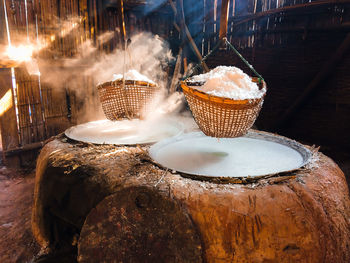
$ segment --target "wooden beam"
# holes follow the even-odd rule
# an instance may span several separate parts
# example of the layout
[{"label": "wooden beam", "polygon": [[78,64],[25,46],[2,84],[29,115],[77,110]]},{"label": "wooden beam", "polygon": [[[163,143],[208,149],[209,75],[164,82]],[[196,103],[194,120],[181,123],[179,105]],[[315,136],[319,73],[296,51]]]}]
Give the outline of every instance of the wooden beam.
[{"label": "wooden beam", "polygon": [[208,72],[209,70],[208,66],[206,64],[203,60],[203,58],[191,35],[190,31],[189,31],[187,26],[185,22],[184,9],[183,4],[183,0],[180,0],[181,11],[182,15],[182,27],[185,32],[186,35],[194,51],[194,52],[201,63],[205,71]]},{"label": "wooden beam", "polygon": [[38,149],[44,146],[45,144],[45,142],[35,142],[37,143],[33,143],[18,147],[4,151],[4,153],[5,157],[9,157],[15,155],[17,155],[23,152]]},{"label": "wooden beam", "polygon": [[18,156],[11,158],[6,158],[5,152],[8,150],[19,146],[19,134],[17,124],[16,111],[14,97],[12,93],[12,78],[11,69],[0,69],[0,98],[2,98],[8,90],[11,90],[11,106],[4,112],[0,116],[0,126],[1,132],[4,161],[5,165],[9,167],[20,167],[20,160]]},{"label": "wooden beam", "polygon": [[14,68],[19,66],[20,62],[13,60],[0,60],[0,68]]},{"label": "wooden beam", "polygon": [[182,56],[182,49],[180,46],[179,52],[177,56],[177,59],[173,75],[170,88],[170,94],[174,93],[176,90],[176,86],[178,82],[178,76],[180,72],[181,68]]},{"label": "wooden beam", "polygon": [[122,43],[123,48],[125,48],[126,34],[125,24],[124,11],[123,0],[118,0],[119,7],[118,10],[118,15],[120,27],[120,31]]},{"label": "wooden beam", "polygon": [[343,58],[345,54],[348,50],[350,46],[350,33],[348,33],[343,41],[337,50],[331,58],[325,63],[321,69],[303,92],[292,104],[285,112],[282,116],[280,120],[278,120],[274,126],[276,130],[280,129],[290,118],[297,110],[299,110],[302,105],[305,104],[306,99],[309,98],[310,94],[333,72],[337,65]]},{"label": "wooden beam", "polygon": [[324,5],[337,4],[349,4],[350,2],[349,0],[323,0],[321,1],[316,1],[302,4],[298,4],[290,6],[287,6],[266,11],[257,13],[252,15],[239,17],[236,18],[236,22],[234,22],[234,26],[235,26],[246,23],[252,20],[262,17],[288,11],[294,11],[299,9],[303,9],[312,7],[316,7]]},{"label": "wooden beam", "polygon": [[350,28],[350,22],[344,22],[344,23],[337,25],[324,26],[316,27],[315,26],[311,27],[292,27],[277,29],[272,28],[268,29],[243,30],[238,32],[235,32],[234,36],[236,37],[249,36],[257,34],[266,34],[287,33],[304,33],[306,30],[308,33],[315,32],[321,32],[338,31],[338,32],[342,31],[346,33],[349,32]]},{"label": "wooden beam", "polygon": [[221,11],[220,24],[219,39],[221,40],[227,36],[227,25],[228,21],[229,7],[229,0],[222,0]]},{"label": "wooden beam", "polygon": [[173,10],[175,17],[177,13],[177,11],[176,7],[173,1],[172,0],[168,0],[169,4],[170,2],[171,7]]}]

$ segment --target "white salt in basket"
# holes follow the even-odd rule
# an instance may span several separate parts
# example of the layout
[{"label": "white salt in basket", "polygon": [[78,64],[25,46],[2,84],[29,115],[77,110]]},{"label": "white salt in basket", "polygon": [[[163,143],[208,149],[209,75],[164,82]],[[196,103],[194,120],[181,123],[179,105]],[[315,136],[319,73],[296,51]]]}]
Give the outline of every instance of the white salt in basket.
[{"label": "white salt in basket", "polygon": [[[180,83],[195,120],[201,130],[208,136],[222,138],[229,138],[243,136],[252,127],[261,109],[264,100],[265,92],[261,98],[253,99],[237,100],[229,98],[215,96],[206,93],[196,88],[202,84],[197,82],[197,83],[188,80]],[[262,79],[253,77],[252,81],[258,84],[260,90],[266,90],[266,84]]]}]

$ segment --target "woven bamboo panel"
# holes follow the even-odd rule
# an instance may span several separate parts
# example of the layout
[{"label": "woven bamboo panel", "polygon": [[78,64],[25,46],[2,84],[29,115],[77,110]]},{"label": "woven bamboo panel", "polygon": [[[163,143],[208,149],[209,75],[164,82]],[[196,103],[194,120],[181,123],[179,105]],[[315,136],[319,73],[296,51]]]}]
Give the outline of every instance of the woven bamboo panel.
[{"label": "woven bamboo panel", "polygon": [[20,141],[21,144],[24,145],[45,140],[45,126],[42,108],[40,89],[39,83],[36,76],[31,76],[27,73],[25,69],[21,68],[16,68],[15,73],[17,84],[17,101]]}]

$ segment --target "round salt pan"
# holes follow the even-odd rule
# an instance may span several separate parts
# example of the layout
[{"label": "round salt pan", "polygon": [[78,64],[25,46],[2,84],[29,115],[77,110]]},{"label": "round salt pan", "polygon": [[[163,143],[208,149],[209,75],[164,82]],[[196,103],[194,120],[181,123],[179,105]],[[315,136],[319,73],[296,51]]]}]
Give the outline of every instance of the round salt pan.
[{"label": "round salt pan", "polygon": [[159,164],[170,169],[189,174],[213,177],[253,177],[279,173],[297,169],[305,165],[311,157],[311,152],[302,145],[289,139],[279,136],[274,136],[271,134],[251,131],[243,137],[233,138],[221,138],[219,139],[205,136],[202,132],[191,133],[161,141],[152,146],[149,151],[151,157]]},{"label": "round salt pan", "polygon": [[64,132],[66,136],[71,139],[88,143],[101,144],[131,145],[153,143],[166,138],[180,134],[183,130],[183,127],[174,120],[168,120],[148,121],[135,119],[133,120],[111,121],[106,119],[104,120],[94,121],[71,127]]}]

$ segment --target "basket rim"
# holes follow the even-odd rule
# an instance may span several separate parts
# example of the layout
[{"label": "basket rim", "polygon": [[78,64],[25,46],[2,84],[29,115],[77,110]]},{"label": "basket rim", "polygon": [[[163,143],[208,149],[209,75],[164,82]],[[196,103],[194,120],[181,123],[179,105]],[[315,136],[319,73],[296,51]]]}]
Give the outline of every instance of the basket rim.
[{"label": "basket rim", "polygon": [[[192,86],[187,85],[186,81],[181,81],[181,86],[184,92],[187,92],[193,94],[191,95],[197,96],[203,99],[219,103],[230,104],[252,104],[256,103],[260,101],[265,97],[266,93],[266,91],[265,92],[261,98],[248,99],[242,100],[236,100],[231,98],[215,96],[216,95],[211,95],[199,90]],[[263,87],[266,90],[266,83],[267,82],[263,81]],[[253,79],[252,77],[253,81],[255,81],[254,77]]]},{"label": "basket rim", "polygon": [[[145,81],[135,80],[125,80],[125,85],[136,85],[140,86],[149,87],[159,88],[158,84]],[[118,79],[113,81],[109,81],[102,83],[98,84],[97,87],[98,89],[106,87],[115,87],[120,85],[123,84],[123,79]]]}]

